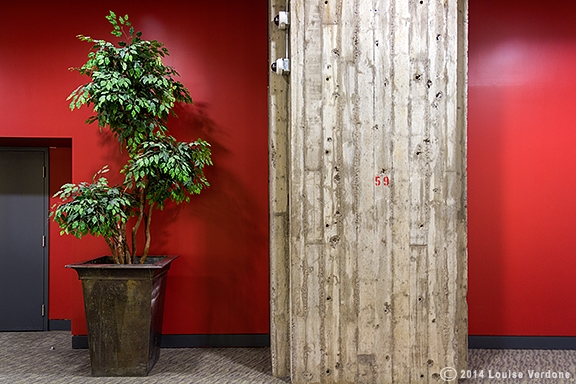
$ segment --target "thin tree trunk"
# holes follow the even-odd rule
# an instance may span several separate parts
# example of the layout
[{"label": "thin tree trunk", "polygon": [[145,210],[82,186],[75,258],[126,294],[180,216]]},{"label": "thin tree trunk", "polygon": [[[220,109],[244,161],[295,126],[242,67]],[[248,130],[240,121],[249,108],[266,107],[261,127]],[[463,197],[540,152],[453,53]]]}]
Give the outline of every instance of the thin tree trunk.
[{"label": "thin tree trunk", "polygon": [[121,224],[119,222],[116,226],[116,231],[117,229],[116,236],[116,247],[118,256],[120,263],[121,264],[125,264],[125,259],[123,243],[122,234]]},{"label": "thin tree trunk", "polygon": [[117,247],[117,252],[120,265],[121,264],[125,264],[125,255],[124,255],[121,242],[122,242],[121,237],[118,237],[120,238],[116,241],[118,242]]},{"label": "thin tree trunk", "polygon": [[140,264],[144,264],[149,251],[150,243],[150,227],[151,219],[154,203],[150,203],[149,210],[147,216],[146,214],[145,233],[145,244],[142,255],[140,260]]},{"label": "thin tree trunk", "polygon": [[145,198],[144,200],[145,192],[145,187],[140,190],[139,196],[140,202],[138,218],[135,224],[132,229],[132,261],[136,261],[137,244],[137,240],[136,236],[144,216],[145,204]]},{"label": "thin tree trunk", "polygon": [[114,263],[119,264],[120,264],[120,261],[118,257],[117,252],[115,248],[114,244],[110,238],[106,237],[104,237],[105,240],[111,251],[112,257],[114,261]]},{"label": "thin tree trunk", "polygon": [[131,264],[133,263],[133,259],[131,258],[130,249],[128,244],[127,229],[127,225],[126,223],[122,223],[120,228],[122,237],[121,250],[124,256],[126,264]]}]

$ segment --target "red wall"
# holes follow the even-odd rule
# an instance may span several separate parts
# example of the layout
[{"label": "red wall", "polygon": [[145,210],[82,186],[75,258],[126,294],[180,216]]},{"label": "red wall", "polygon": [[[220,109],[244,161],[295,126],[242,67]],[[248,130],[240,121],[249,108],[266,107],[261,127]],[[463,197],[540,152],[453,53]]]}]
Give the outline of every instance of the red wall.
[{"label": "red wall", "polygon": [[[120,164],[113,142],[94,127],[82,124],[89,112],[70,112],[65,97],[85,79],[66,68],[83,64],[89,47],[74,37],[79,33],[108,38],[109,28],[104,18],[109,9],[129,14],[137,28],[144,32],[144,37],[163,41],[172,53],[170,61],[182,75],[182,82],[190,89],[196,105],[178,110],[180,119],[170,122],[176,136],[184,140],[202,137],[213,144],[215,166],[206,172],[213,186],[186,207],[170,207],[155,215],[154,253],[181,254],[170,272],[164,332],[182,334],[207,333],[268,333],[267,108],[266,1],[258,0],[235,2],[220,0],[171,1],[162,8],[152,1],[102,1],[86,4],[70,1],[39,2],[26,0],[0,5],[0,137],[71,137],[73,149],[52,150],[52,176],[65,180],[70,171],[74,182],[88,179],[102,164]],[[576,307],[571,303],[576,293],[576,253],[571,243],[576,237],[576,152],[573,148],[576,136],[576,29],[570,15],[576,14],[575,2],[543,2],[531,0],[470,1],[469,132],[469,328],[472,335],[575,335]],[[73,334],[85,333],[80,286],[73,271],[62,268],[65,264],[94,257],[107,252],[103,240],[61,237],[52,225],[50,239],[50,319],[73,319]]]},{"label": "red wall", "polygon": [[576,294],[576,252],[573,244],[576,237],[576,90],[576,30],[573,17],[576,13],[576,3],[567,1],[546,2],[531,0],[483,0],[470,2],[469,99],[469,175],[469,332],[473,335],[503,335],[576,336],[576,306],[573,301]]},{"label": "red wall", "polygon": [[[70,92],[88,79],[66,69],[85,63],[89,45],[74,38],[79,33],[98,38],[111,38],[109,24],[104,18],[110,9],[119,14],[128,13],[135,27],[143,32],[143,37],[164,42],[172,55],[165,62],[176,67],[183,83],[190,89],[195,105],[178,109],[179,119],[170,120],[171,131],[180,140],[193,140],[200,137],[212,143],[214,166],[206,171],[211,187],[186,206],[169,206],[163,211],[155,213],[152,254],[180,254],[169,273],[164,332],[176,334],[227,333],[268,333],[268,277],[267,106],[267,16],[266,1],[185,0],[160,3],[156,1],[97,1],[87,5],[81,2],[60,0],[49,2],[25,0],[1,4],[0,48],[0,137],[63,137],[72,139],[72,149],[52,150],[52,178],[66,179],[70,164],[72,181],[88,180],[104,164],[116,166],[122,163],[114,139],[83,123],[89,110],[70,112],[66,98]],[[80,284],[74,271],[63,268],[65,264],[98,256],[107,252],[103,239],[60,237],[55,226],[50,227],[49,319],[73,319],[73,334],[85,333]]]}]

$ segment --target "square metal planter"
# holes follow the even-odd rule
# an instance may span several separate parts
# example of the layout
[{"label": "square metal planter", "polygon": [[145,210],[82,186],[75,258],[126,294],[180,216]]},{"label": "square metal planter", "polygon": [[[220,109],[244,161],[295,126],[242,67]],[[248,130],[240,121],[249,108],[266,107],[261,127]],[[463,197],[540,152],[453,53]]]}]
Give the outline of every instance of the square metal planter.
[{"label": "square metal planter", "polygon": [[171,262],[179,256],[148,256],[146,264],[113,264],[111,257],[106,256],[76,264],[65,265],[76,270],[82,283],[88,334],[88,340],[92,372],[92,376],[147,376],[159,358],[166,282],[167,275]]}]

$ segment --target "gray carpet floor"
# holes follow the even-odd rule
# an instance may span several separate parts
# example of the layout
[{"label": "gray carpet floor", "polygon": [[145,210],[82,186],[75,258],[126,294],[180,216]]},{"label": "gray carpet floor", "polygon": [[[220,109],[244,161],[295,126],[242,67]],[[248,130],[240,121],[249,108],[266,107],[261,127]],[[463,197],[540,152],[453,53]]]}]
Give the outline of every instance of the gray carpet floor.
[{"label": "gray carpet floor", "polygon": [[[237,383],[287,383],[288,379],[274,378],[271,373],[270,350],[266,348],[193,348],[179,349],[165,348],[161,350],[160,359],[147,378],[101,378],[91,377],[88,350],[72,350],[70,333],[65,331],[53,331],[51,332],[0,332],[0,384],[19,384],[40,383],[45,384],[104,383],[109,384],[132,383],[198,383],[202,384]],[[469,351],[469,371],[473,378],[457,382],[478,384],[485,383],[520,383],[533,384],[576,383],[576,350],[489,350],[474,349]],[[570,374],[569,379],[554,377],[566,372]],[[516,372],[516,378],[502,378]],[[437,383],[447,382],[438,377]],[[520,372],[523,377],[518,378]]]},{"label": "gray carpet floor", "polygon": [[159,383],[205,384],[228,383],[285,383],[289,381],[273,377],[271,371],[270,348],[209,348],[162,348],[160,358],[148,377],[125,378],[91,377],[88,349],[71,349],[71,337],[69,331],[52,331],[50,332],[0,332],[0,384],[27,384],[31,383],[54,384],[87,384],[96,383],[117,384],[140,383],[144,384]]}]

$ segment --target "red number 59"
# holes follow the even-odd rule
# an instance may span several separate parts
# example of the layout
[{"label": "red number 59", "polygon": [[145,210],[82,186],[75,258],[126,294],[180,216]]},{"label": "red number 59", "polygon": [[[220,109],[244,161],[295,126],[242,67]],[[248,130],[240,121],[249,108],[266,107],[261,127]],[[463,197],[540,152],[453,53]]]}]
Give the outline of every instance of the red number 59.
[{"label": "red number 59", "polygon": [[382,186],[380,185],[387,186],[388,186],[390,181],[388,176],[377,175],[376,177],[375,175],[375,185],[378,186]]}]

